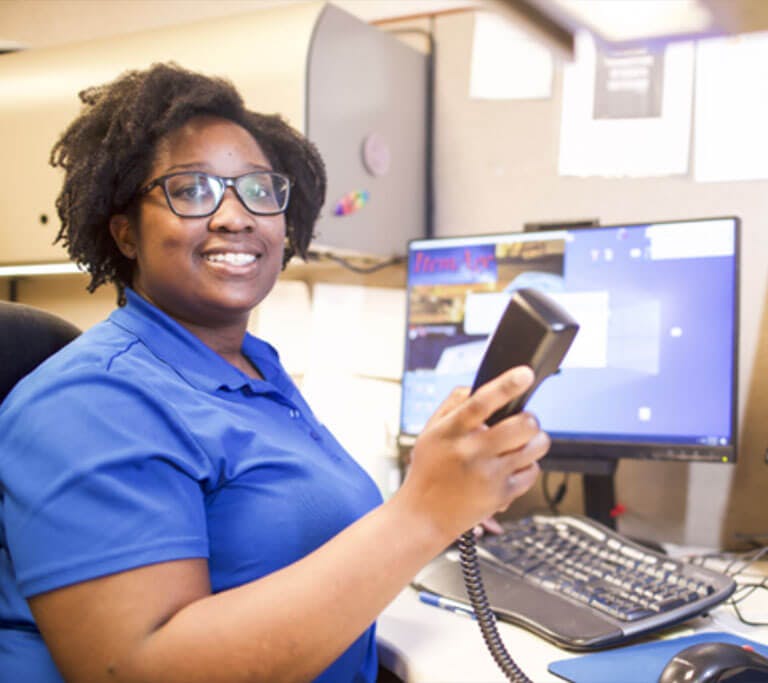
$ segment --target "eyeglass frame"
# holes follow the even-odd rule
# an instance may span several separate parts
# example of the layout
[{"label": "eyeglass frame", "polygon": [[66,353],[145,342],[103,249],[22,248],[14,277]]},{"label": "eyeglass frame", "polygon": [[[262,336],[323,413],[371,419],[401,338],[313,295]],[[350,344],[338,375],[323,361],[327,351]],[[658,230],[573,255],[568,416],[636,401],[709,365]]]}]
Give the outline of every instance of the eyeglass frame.
[{"label": "eyeglass frame", "polygon": [[[291,177],[281,172],[266,170],[255,170],[233,177],[224,177],[201,171],[180,171],[158,177],[152,180],[137,192],[136,196],[141,197],[147,194],[153,189],[158,186],[162,187],[168,208],[176,215],[183,218],[204,218],[213,215],[220,207],[227,189],[231,186],[235,195],[240,202],[251,214],[261,216],[270,216],[283,214],[287,210],[290,199],[290,195],[293,182]],[[166,183],[169,178],[181,175],[192,175],[192,174],[205,176],[219,181],[223,186],[223,190],[216,204],[212,210],[204,214],[186,215],[181,213],[174,208]],[[236,185],[236,181],[246,176],[255,174],[260,174],[276,176],[285,181],[288,186],[287,196],[284,208],[277,211],[267,212],[256,212],[250,208],[240,194]]]}]

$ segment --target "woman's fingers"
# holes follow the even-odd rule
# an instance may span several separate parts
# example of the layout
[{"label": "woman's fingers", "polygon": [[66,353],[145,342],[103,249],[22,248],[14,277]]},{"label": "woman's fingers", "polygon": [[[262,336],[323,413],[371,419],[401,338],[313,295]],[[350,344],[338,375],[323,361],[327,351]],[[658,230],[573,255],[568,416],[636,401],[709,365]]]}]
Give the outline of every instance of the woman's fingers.
[{"label": "woman's fingers", "polygon": [[482,447],[485,451],[496,453],[500,455],[516,451],[524,446],[541,431],[537,418],[532,413],[524,412],[509,417],[496,424],[490,429],[481,434],[476,435],[483,441]]},{"label": "woman's fingers", "polygon": [[539,431],[522,447],[515,451],[504,454],[497,458],[498,469],[496,475],[503,481],[509,492],[516,497],[529,488],[539,473],[538,460],[546,454],[550,445],[550,439],[546,432]]},{"label": "woman's fingers", "polygon": [[448,536],[471,527],[498,510],[505,509],[516,498],[532,486],[538,472],[536,462],[549,448],[549,438],[540,428],[534,416],[525,412],[511,416],[488,428],[485,421],[498,410],[527,391],[533,382],[533,371],[525,365],[508,371],[468,395],[468,389],[457,389],[446,399],[427,424],[413,447],[408,475],[399,493],[417,510],[422,510]]},{"label": "woman's fingers", "polygon": [[511,503],[529,490],[533,486],[536,481],[540,471],[538,462],[534,462],[523,469],[516,471],[506,477],[506,484],[508,492],[508,497],[506,505],[499,510],[500,512],[506,510]]},{"label": "woman's fingers", "polygon": [[512,474],[535,463],[548,452],[550,445],[550,439],[548,433],[539,430],[524,446],[510,453],[504,455],[499,458],[502,462],[503,467],[509,471],[508,473]]},{"label": "woman's fingers", "polygon": [[477,389],[474,394],[455,407],[453,424],[455,430],[461,433],[471,432],[483,425],[488,418],[511,401],[524,393],[530,386],[534,378],[533,372],[528,366],[518,366],[500,375],[496,378]]},{"label": "woman's fingers", "polygon": [[476,537],[482,537],[487,532],[493,534],[501,534],[504,530],[501,524],[492,516],[486,518],[473,528],[473,532]]},{"label": "woman's fingers", "polygon": [[455,409],[465,401],[469,395],[470,391],[470,387],[458,387],[453,390],[432,415],[426,423],[424,429],[428,429],[432,425]]}]

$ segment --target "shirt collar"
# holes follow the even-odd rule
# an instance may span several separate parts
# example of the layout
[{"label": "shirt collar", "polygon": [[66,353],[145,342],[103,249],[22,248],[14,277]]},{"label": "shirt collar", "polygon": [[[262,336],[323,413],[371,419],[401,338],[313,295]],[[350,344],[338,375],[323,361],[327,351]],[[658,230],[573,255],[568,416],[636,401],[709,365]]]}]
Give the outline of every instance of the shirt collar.
[{"label": "shirt collar", "polygon": [[111,313],[110,321],[134,334],[157,357],[172,368],[191,384],[201,389],[211,392],[221,389],[238,390],[247,386],[257,393],[263,393],[271,389],[270,384],[283,392],[286,388],[286,383],[290,381],[280,365],[277,352],[270,344],[247,333],[243,342],[243,350],[246,356],[256,364],[266,381],[250,378],[206,345],[197,337],[165,313],[131,289],[126,287],[126,304]]}]

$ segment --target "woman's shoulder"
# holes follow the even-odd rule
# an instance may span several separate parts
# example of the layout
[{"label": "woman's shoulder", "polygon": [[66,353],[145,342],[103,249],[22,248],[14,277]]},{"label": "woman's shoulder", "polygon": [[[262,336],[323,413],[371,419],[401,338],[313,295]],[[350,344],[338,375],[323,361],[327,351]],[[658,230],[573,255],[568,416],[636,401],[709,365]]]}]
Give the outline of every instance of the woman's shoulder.
[{"label": "woman's shoulder", "polygon": [[[190,438],[185,427],[184,408],[194,400],[189,392],[171,386],[177,375],[151,354],[141,342],[130,334],[106,322],[89,329],[44,362],[19,382],[0,406],[0,452],[6,442],[29,438],[25,434],[38,434],[37,441],[53,449],[59,447],[49,442],[67,436],[68,448],[73,444],[80,444],[75,450],[86,451],[94,444],[117,443],[124,441],[134,446],[150,440],[159,445],[162,440],[169,443]],[[187,450],[196,450],[195,443],[189,442]],[[169,400],[169,395],[181,400]]]},{"label": "woman's shoulder", "polygon": [[[65,378],[69,381],[73,381],[79,376],[85,378],[98,374],[118,376],[132,374],[130,370],[135,369],[138,380],[141,375],[136,367],[137,363],[144,354],[141,344],[135,335],[106,320],[90,328],[45,361],[29,375],[53,381]],[[141,372],[146,373],[146,368],[142,368]]]},{"label": "woman's shoulder", "polygon": [[76,396],[80,392],[94,392],[94,388],[102,385],[142,387],[151,381],[153,373],[163,372],[162,364],[154,363],[136,337],[107,320],[90,328],[44,361],[19,381],[3,404],[2,409],[39,402],[43,396],[55,394],[63,398]]}]

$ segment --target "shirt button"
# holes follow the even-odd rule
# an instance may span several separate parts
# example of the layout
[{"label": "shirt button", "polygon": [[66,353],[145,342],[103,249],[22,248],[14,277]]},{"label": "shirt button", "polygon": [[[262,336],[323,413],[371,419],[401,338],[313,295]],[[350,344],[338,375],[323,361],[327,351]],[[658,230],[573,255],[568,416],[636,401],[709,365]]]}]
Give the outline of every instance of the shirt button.
[{"label": "shirt button", "polygon": [[316,441],[321,441],[322,439],[321,435],[317,432],[313,430],[310,433],[311,438],[312,438]]},{"label": "shirt button", "polygon": [[297,419],[299,416],[299,411],[293,408],[292,407],[289,411],[289,417],[293,419]]}]

